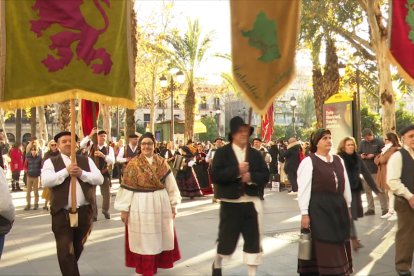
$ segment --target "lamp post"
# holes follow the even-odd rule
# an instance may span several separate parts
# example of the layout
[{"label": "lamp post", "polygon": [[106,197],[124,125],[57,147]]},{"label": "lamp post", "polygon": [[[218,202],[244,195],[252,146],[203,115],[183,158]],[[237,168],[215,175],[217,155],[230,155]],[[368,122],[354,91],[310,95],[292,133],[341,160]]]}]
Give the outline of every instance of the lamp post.
[{"label": "lamp post", "polygon": [[174,141],[174,92],[177,88],[177,87],[174,80],[174,75],[176,78],[176,82],[179,84],[183,84],[185,80],[185,77],[182,71],[179,71],[174,74],[175,70],[171,70],[169,71],[170,77],[169,86],[168,83],[167,77],[164,76],[166,75],[162,75],[159,80],[160,80],[160,86],[163,88],[168,88],[166,89],[170,92],[171,102],[171,113],[170,132],[170,141]]},{"label": "lamp post", "polygon": [[218,136],[221,137],[220,132],[220,118],[222,111],[219,109],[218,109],[214,112],[216,113],[217,121]]},{"label": "lamp post", "polygon": [[295,119],[295,110],[297,105],[297,101],[295,97],[293,95],[290,99],[290,104],[292,111],[292,121],[293,131],[293,135],[296,137]]},{"label": "lamp post", "polygon": [[242,108],[243,112],[242,113],[239,109],[239,112],[238,110],[239,116],[242,116],[244,121],[246,121],[246,108],[244,107]]}]

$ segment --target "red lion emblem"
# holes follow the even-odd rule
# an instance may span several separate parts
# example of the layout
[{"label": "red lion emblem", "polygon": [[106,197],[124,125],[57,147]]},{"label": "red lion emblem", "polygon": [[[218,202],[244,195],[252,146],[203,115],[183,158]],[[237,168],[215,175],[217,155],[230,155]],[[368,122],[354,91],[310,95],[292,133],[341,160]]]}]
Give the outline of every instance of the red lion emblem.
[{"label": "red lion emblem", "polygon": [[[52,43],[48,47],[58,55],[56,56],[49,54],[42,62],[51,73],[62,69],[70,63],[74,54],[71,48],[72,44],[77,40],[76,52],[77,58],[84,61],[92,70],[96,74],[103,74],[107,75],[110,71],[113,64],[109,53],[103,48],[94,49],[95,45],[99,38],[99,36],[107,30],[109,25],[109,19],[105,11],[98,0],[93,0],[94,4],[102,16],[104,21],[104,27],[101,29],[96,29],[87,22],[81,11],[81,6],[85,0],[37,0],[32,8],[38,13],[39,19],[30,21],[31,25],[31,31],[37,34],[37,37],[42,37],[42,31],[48,29],[52,24],[57,24],[66,29],[49,37]],[[109,0],[100,0],[109,8],[110,6]]]}]

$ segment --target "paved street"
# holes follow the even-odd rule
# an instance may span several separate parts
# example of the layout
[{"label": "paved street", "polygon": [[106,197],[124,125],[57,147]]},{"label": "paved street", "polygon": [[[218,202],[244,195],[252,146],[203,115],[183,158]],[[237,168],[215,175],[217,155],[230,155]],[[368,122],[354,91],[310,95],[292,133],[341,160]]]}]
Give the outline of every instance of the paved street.
[{"label": "paved street", "polygon": [[[49,213],[43,210],[32,211],[23,211],[25,203],[25,192],[13,193],[17,212],[15,224],[11,232],[6,237],[5,249],[0,265],[0,275],[60,275],[56,254],[55,243],[51,229]],[[159,270],[159,275],[211,275],[211,266],[215,250],[215,241],[218,224],[218,211],[219,205],[212,203],[211,196],[193,200],[184,200],[179,209],[179,214],[176,220],[176,227],[182,258],[172,270]],[[264,260],[258,271],[258,275],[296,275],[298,227],[300,218],[295,197],[287,195],[287,192],[275,192],[266,190],[264,205],[265,219],[264,232]],[[118,212],[112,209],[112,220],[105,220],[101,213],[98,217],[80,260],[80,269],[81,275],[135,275],[134,270],[124,267],[124,229]],[[365,247],[353,255],[355,275],[395,275],[394,268],[394,237],[397,223],[379,219],[380,210],[378,200],[376,206],[377,215],[363,218],[356,223],[360,239]],[[247,275],[246,267],[242,263],[241,242],[231,260],[224,262],[223,275]],[[119,185],[113,184],[113,194]],[[98,205],[102,200],[98,195]]]}]

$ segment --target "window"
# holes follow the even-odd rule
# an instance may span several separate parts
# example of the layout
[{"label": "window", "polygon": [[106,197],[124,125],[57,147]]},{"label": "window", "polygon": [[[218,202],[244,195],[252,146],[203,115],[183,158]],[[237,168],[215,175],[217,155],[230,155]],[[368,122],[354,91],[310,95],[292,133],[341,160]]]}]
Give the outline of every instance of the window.
[{"label": "window", "polygon": [[204,110],[208,109],[207,108],[207,100],[205,96],[202,96],[201,99],[199,107],[199,109]]},{"label": "window", "polygon": [[216,110],[220,110],[220,98],[216,97],[214,99],[214,109]]},{"label": "window", "polygon": [[150,120],[150,114],[144,114],[144,122],[149,122]]}]

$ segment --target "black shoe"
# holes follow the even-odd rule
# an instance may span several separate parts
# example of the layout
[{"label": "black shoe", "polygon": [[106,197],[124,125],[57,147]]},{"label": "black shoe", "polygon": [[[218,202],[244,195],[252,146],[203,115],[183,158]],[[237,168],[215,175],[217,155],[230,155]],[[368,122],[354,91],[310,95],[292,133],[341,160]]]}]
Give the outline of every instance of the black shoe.
[{"label": "black shoe", "polygon": [[388,213],[388,209],[386,209],[382,211],[382,216],[383,216]]},{"label": "black shoe", "polygon": [[373,210],[368,210],[364,213],[364,217],[365,216],[375,215],[375,211]]},{"label": "black shoe", "polygon": [[103,216],[104,214],[105,219],[110,219],[111,217],[109,213],[107,212],[102,212]]},{"label": "black shoe", "polygon": [[399,271],[397,270],[398,275],[403,276],[411,276],[412,275],[410,271]]},{"label": "black shoe", "polygon": [[212,268],[212,276],[222,276],[222,269],[220,268],[214,268],[214,263],[213,261]]}]

